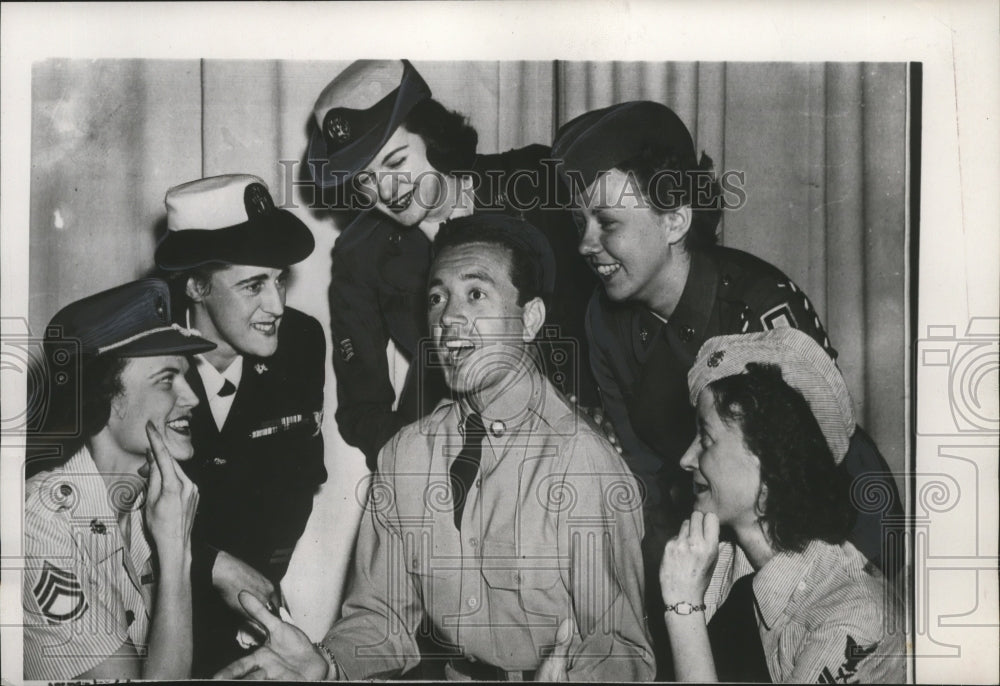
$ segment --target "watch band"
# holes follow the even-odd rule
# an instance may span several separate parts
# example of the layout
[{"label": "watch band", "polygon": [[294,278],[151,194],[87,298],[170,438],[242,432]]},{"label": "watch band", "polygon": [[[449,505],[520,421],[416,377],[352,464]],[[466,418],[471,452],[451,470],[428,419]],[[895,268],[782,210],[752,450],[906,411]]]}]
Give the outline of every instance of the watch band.
[{"label": "watch band", "polygon": [[689,615],[695,612],[700,612],[706,610],[706,604],[703,603],[695,605],[686,601],[681,601],[674,604],[665,604],[665,612],[673,612],[676,614],[684,616]]}]

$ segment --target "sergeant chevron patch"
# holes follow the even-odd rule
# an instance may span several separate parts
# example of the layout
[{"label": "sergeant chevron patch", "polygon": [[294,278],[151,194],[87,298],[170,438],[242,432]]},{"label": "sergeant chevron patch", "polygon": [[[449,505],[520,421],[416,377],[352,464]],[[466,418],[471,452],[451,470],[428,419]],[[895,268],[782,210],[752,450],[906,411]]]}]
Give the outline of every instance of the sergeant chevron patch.
[{"label": "sergeant chevron patch", "polygon": [[33,589],[33,593],[43,614],[50,624],[58,624],[72,621],[82,616],[89,607],[79,582],[75,574],[69,571],[61,569],[45,560],[39,580]]}]

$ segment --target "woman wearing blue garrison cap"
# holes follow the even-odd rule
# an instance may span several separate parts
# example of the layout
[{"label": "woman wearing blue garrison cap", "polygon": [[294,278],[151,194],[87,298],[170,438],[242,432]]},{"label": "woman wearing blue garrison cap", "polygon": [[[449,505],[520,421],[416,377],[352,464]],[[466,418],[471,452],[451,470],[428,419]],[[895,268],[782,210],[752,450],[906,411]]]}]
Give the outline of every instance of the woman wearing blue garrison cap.
[{"label": "woman wearing blue garrison cap", "polygon": [[171,324],[168,284],[148,278],[102,292],[65,306],[50,322],[45,343],[50,375],[59,389],[35,444],[52,443],[60,449],[62,462],[27,478],[25,499],[24,540],[25,569],[22,580],[25,679],[55,681],[83,679],[181,679],[190,675],[192,651],[191,533],[199,492],[176,462],[191,459],[190,414],[199,401],[183,377],[189,365],[186,356],[216,347],[193,331]]},{"label": "woman wearing blue garrison cap", "polygon": [[[476,212],[500,211],[527,220],[547,235],[557,262],[552,304],[547,332],[561,340],[551,343],[545,356],[549,378],[562,393],[575,394],[582,405],[596,405],[596,390],[588,367],[583,322],[585,307],[596,280],[576,253],[576,232],[570,215],[558,206],[566,201],[554,168],[545,168],[549,147],[539,144],[492,155],[477,154],[478,133],[460,116],[431,97],[431,89],[408,60],[356,61],[330,82],[315,103],[305,171],[331,207],[351,206],[360,214],[339,236],[334,249],[330,301],[334,369],[338,394],[337,424],[346,441],[364,451],[369,468],[375,470],[378,451],[400,428],[432,410],[448,392],[438,374],[421,365],[419,342],[425,338],[425,292],[432,240],[441,222]],[[385,347],[391,339],[411,364],[398,398],[391,382]]]}]

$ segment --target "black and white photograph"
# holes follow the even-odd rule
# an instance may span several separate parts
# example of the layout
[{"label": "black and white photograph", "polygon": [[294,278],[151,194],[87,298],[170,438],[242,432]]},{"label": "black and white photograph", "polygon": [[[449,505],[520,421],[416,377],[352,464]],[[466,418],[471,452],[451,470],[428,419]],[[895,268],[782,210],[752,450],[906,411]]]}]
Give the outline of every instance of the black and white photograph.
[{"label": "black and white photograph", "polygon": [[[888,6],[796,13],[706,10],[595,2],[546,6],[518,3],[361,3],[249,5],[51,6],[53,33],[35,46],[15,29],[42,26],[29,7],[4,5],[2,252],[3,420],[3,679],[12,683],[203,679],[900,683],[996,681],[999,626],[997,600],[998,301],[997,99],[1000,40],[982,27],[998,14],[989,2],[891,15]],[[660,43],[684,26],[678,46]]]}]

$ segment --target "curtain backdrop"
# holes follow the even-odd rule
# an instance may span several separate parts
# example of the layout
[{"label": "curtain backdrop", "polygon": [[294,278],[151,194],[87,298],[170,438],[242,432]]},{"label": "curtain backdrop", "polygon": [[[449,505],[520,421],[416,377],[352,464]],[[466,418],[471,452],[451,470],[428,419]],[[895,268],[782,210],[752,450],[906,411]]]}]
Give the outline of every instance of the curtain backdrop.
[{"label": "curtain backdrop", "polygon": [[[906,226],[907,99],[906,64],[727,63],[414,62],[438,100],[467,116],[480,133],[480,152],[496,152],[537,142],[550,143],[558,126],[585,111],[628,100],[649,99],[668,104],[689,125],[698,148],[712,156],[717,169],[745,172],[746,205],[724,215],[722,243],[751,252],[779,267],[807,292],[831,334],[862,425],[874,436],[901,484],[905,466]],[[309,209],[310,189],[295,184],[314,98],[348,62],[242,61],[53,60],[37,63],[33,71],[30,302],[31,331],[40,333],[51,316],[69,301],[146,274],[163,223],[163,195],[168,187],[202,176],[238,172],[256,173],[269,184],[277,202],[292,210],[310,226],[318,243],[313,255],[294,269],[288,303],[329,324],[326,299],[332,246],[339,229],[335,216]],[[335,382],[328,362],[325,431],[329,474],[283,586],[294,614],[313,639],[320,638],[337,613],[364,492],[364,457],[341,441],[334,422]]]}]

